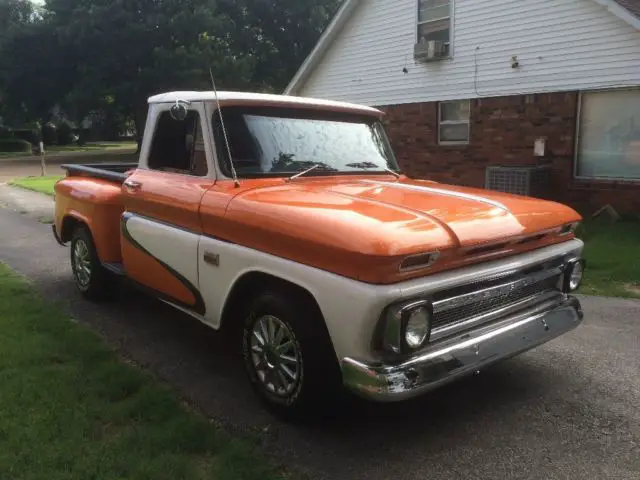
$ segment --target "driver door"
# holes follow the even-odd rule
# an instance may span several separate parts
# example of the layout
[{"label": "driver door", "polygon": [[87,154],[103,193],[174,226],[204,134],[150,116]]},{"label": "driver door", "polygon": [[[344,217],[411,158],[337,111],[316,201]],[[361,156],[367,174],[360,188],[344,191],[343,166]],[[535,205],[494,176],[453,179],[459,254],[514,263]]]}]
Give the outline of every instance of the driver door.
[{"label": "driver door", "polygon": [[187,111],[185,119],[173,118],[170,110],[173,104],[159,104],[151,105],[141,156],[140,167],[122,185],[122,196],[125,208],[121,223],[121,246],[124,269],[128,277],[151,290],[158,296],[200,315],[204,314],[204,304],[198,288],[198,249],[202,228],[199,210],[202,196],[216,182],[209,142],[205,142],[206,118],[203,104],[195,102],[185,107]]}]

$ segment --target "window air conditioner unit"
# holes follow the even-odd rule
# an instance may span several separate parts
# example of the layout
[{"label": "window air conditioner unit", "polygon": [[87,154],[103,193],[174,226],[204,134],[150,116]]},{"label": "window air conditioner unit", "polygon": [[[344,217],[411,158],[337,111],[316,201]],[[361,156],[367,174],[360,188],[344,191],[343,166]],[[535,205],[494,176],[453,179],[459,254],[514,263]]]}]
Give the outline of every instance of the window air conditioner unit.
[{"label": "window air conditioner unit", "polygon": [[448,53],[447,43],[443,41],[431,40],[427,41],[422,41],[416,44],[414,48],[414,59],[418,61],[436,61],[443,58],[446,58]]}]

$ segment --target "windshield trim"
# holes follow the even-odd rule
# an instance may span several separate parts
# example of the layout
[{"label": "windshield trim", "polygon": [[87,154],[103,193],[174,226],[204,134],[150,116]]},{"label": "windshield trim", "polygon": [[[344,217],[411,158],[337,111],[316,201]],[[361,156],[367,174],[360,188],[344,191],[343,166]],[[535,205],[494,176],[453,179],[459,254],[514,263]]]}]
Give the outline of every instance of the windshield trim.
[{"label": "windshield trim", "polygon": [[[324,110],[286,106],[244,105],[222,105],[223,119],[225,110],[236,109],[247,115],[270,116],[292,119],[304,119],[352,122],[373,125],[380,137],[385,156],[388,158],[389,170],[379,167],[364,168],[345,171],[339,170],[330,170],[319,169],[307,173],[304,177],[329,177],[371,175],[392,175],[391,170],[397,174],[403,174],[398,163],[381,119],[377,116],[364,114],[360,112],[351,112]],[[228,162],[228,156],[223,139],[216,136],[216,122],[220,119],[218,108],[214,108],[211,118],[211,126],[212,140],[219,171],[224,179],[233,179]],[[299,172],[292,169],[292,171],[270,172],[237,172],[238,179],[280,178],[287,178]]]}]

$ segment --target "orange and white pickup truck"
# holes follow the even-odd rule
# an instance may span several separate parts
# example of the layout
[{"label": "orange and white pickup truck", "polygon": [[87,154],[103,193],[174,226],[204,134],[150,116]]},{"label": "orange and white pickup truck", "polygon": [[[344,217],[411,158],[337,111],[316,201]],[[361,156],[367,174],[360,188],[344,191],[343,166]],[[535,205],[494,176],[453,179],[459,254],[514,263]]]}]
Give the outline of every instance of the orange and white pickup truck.
[{"label": "orange and white pickup truck", "polygon": [[224,328],[242,351],[248,377],[257,395],[276,413],[288,418],[315,413],[349,390],[376,401],[397,401],[413,397],[556,338],[578,326],[584,318],[579,301],[570,294],[580,286],[584,270],[583,243],[574,233],[582,217],[569,207],[549,201],[410,178],[400,171],[383,127],[381,110],[339,102],[273,95],[226,92],[171,92],[152,96],[138,165],[66,165],[67,175],[56,184],[56,216],[53,232],[59,244],[70,244],[72,270],[79,291],[89,299],[106,299],[124,279],[216,330]]}]

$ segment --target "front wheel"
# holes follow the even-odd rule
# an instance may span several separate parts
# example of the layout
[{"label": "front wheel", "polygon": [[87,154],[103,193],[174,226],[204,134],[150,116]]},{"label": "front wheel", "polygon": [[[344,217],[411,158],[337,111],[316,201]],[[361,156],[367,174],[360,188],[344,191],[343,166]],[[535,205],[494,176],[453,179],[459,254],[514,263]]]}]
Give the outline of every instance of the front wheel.
[{"label": "front wheel", "polygon": [[330,339],[323,320],[317,309],[293,290],[282,289],[265,292],[257,296],[251,303],[247,311],[243,334],[243,354],[246,369],[254,391],[275,415],[285,420],[294,421],[317,419],[335,409],[342,394],[342,385],[340,371]]},{"label": "front wheel", "polygon": [[91,233],[86,226],[82,225],[75,229],[73,233],[70,247],[71,265],[76,285],[78,289],[84,297],[93,301],[99,301],[111,298],[114,292],[115,280],[112,274],[103,267],[98,257]]}]

